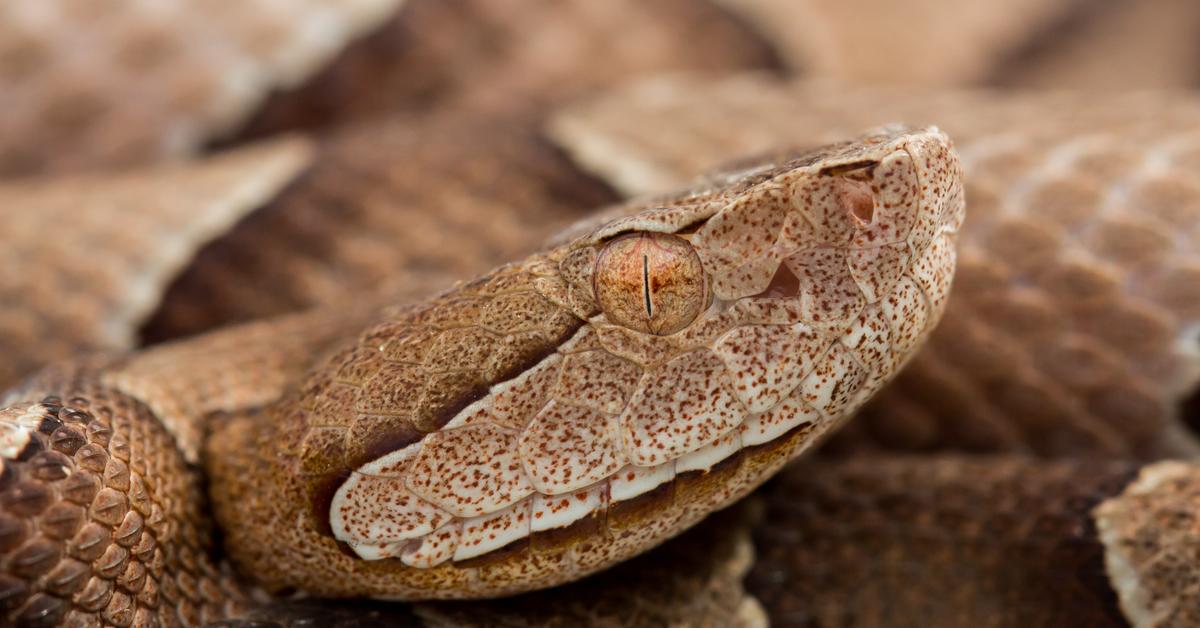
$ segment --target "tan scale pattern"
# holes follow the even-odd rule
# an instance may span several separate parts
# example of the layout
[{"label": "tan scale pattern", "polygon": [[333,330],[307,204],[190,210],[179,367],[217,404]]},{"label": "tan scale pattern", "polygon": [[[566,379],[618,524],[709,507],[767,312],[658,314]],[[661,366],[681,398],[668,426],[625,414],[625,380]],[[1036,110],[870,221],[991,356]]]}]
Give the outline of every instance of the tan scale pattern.
[{"label": "tan scale pattern", "polygon": [[258,138],[285,130],[329,128],[388,115],[454,111],[469,118],[516,107],[542,112],[575,99],[587,97],[633,77],[684,71],[720,73],[777,67],[777,59],[771,47],[741,21],[706,0],[659,0],[650,4],[636,0],[611,0],[601,3],[579,0],[404,0],[403,7],[368,36],[350,45],[328,66],[296,89],[285,91],[269,99],[238,137]]},{"label": "tan scale pattern", "polygon": [[1125,615],[1136,628],[1179,628],[1200,624],[1200,586],[1193,568],[1200,553],[1200,521],[1197,517],[1196,505],[1200,503],[1200,469],[1192,462],[1162,462],[1142,468],[1137,479],[1120,494],[1105,501],[1094,512],[1098,534],[1105,547],[1105,563]]},{"label": "tan scale pattern", "polygon": [[208,422],[212,413],[241,411],[268,405],[281,397],[286,389],[303,376],[325,350],[344,337],[353,333],[374,312],[368,303],[336,311],[320,310],[225,328],[188,341],[179,341],[156,346],[109,364],[100,378],[103,383],[147,404],[175,439],[186,460],[193,465],[199,461]]},{"label": "tan scale pattern", "polygon": [[[928,130],[891,132],[757,169],[717,186],[625,209],[629,217],[609,223],[564,246],[497,270],[421,304],[392,310],[312,375],[297,395],[269,410],[270,420],[234,422],[212,440],[216,510],[241,569],[272,589],[291,585],[319,594],[419,598],[495,595],[548,586],[577,578],[657,544],[745,493],[862,403],[867,369],[886,380],[941,313],[932,311],[910,322],[912,308],[928,300],[911,275],[921,257],[939,255],[930,240],[953,237],[963,211],[958,166],[945,135]],[[862,197],[847,201],[839,219],[830,205],[822,210],[827,225],[846,220],[847,250],[865,233],[890,233],[913,244],[914,256],[901,273],[915,291],[890,293],[859,309],[905,308],[889,320],[889,350],[900,358],[883,364],[862,364],[844,344],[860,316],[805,297],[821,287],[798,279],[784,293],[761,296],[751,283],[732,283],[693,324],[668,337],[627,330],[619,338],[657,343],[653,352],[611,350],[601,331],[616,328],[593,303],[588,251],[625,231],[676,232],[691,222],[695,233],[684,233],[713,277],[730,261],[713,255],[743,228],[753,229],[765,211],[781,212],[790,220],[815,210],[809,198],[832,198],[848,183],[865,187],[870,216],[861,214]],[[794,412],[748,443],[741,434],[749,413],[733,392],[736,382],[759,373],[732,370],[709,349],[723,334],[743,325],[801,325],[817,328],[826,339],[810,373],[788,392],[813,413]],[[502,423],[491,422],[492,407],[514,377],[557,379],[549,395],[510,405]],[[609,381],[585,359],[601,351],[615,364],[629,364],[631,386]],[[788,240],[764,274],[791,273],[783,263],[794,251],[829,245],[819,232],[810,241]],[[627,465],[596,481],[586,461],[608,442],[611,468],[627,460],[654,468]],[[603,394],[576,406],[570,391],[589,390],[600,381],[618,384]],[[589,505],[585,508],[555,507],[554,495],[535,492],[540,484]],[[886,165],[899,159],[912,163],[900,176]],[[608,433],[608,439],[577,436],[584,428]],[[565,435],[549,448],[549,432]]]},{"label": "tan scale pattern", "polygon": [[541,140],[527,117],[479,120],[437,116],[417,119],[396,119],[329,134],[318,145],[312,168],[287,189],[200,252],[162,298],[161,306],[145,327],[144,336],[152,342],[203,332],[221,325],[290,313],[318,305],[339,311],[371,294],[404,302],[420,300],[503,263],[530,254],[547,237],[616,197],[606,186],[572,168],[553,146]]},{"label": "tan scale pattern", "polygon": [[35,2],[11,2],[0,6],[0,138],[0,177],[128,165],[193,154],[219,133],[227,132],[248,117],[273,89],[299,84],[319,69],[351,39],[386,18],[401,4],[399,0],[377,0],[280,2],[265,0],[214,3],[172,0],[149,3],[113,1],[50,0]]},{"label": "tan scale pattern", "polygon": [[[1105,567],[1105,550],[1092,509],[1117,496],[1137,474],[1137,463],[1074,460],[1050,462],[1017,457],[903,457],[871,456],[837,461],[811,460],[787,468],[761,494],[767,505],[753,536],[758,557],[745,585],[761,602],[774,624],[838,628],[961,626],[992,628],[1039,626],[1086,626],[1100,628],[1127,626],[1110,583],[1119,581]],[[1179,558],[1195,554],[1196,536],[1155,533],[1162,523],[1148,523],[1165,512],[1178,512],[1184,502],[1170,500],[1164,492],[1157,511],[1126,511],[1140,522],[1120,531],[1131,547],[1141,547],[1135,528],[1148,538],[1189,540],[1172,546]],[[1164,589],[1164,604],[1186,614],[1195,597],[1181,589]]]},{"label": "tan scale pattern", "polygon": [[[1082,95],[978,92],[931,92],[845,87],[823,83],[780,83],[759,76],[704,83],[684,78],[650,82],[566,112],[552,124],[553,133],[576,159],[630,194],[670,189],[733,155],[778,150],[777,146],[845,137],[866,125],[934,122],[954,136],[963,155],[971,217],[964,228],[955,287],[945,319],[927,347],[852,428],[857,444],[921,450],[950,447],[975,451],[1019,450],[1045,455],[1091,452],[1152,457],[1196,451],[1196,440],[1179,423],[1183,401],[1200,383],[1200,357],[1196,335],[1200,318],[1200,181],[1196,175],[1198,136],[1184,131],[1200,124],[1200,103],[1187,97],[1165,100],[1153,94],[1126,94],[1097,99]],[[927,286],[949,279],[922,270],[913,279]]]},{"label": "tan scale pattern", "polygon": [[[41,416],[23,448],[14,456],[0,458],[0,609],[5,625],[195,625],[229,616],[244,602],[238,589],[211,562],[213,530],[206,513],[200,479],[186,467],[171,438],[144,404],[115,391],[69,377],[42,381],[48,386],[26,392],[28,400],[13,406]],[[12,428],[0,422],[0,431]]]},{"label": "tan scale pattern", "polygon": [[19,377],[49,363],[88,351],[124,351],[136,347],[138,327],[153,314],[173,278],[189,263],[197,250],[274,196],[310,163],[312,147],[305,141],[294,139],[269,143],[186,164],[150,167],[106,177],[82,176],[35,179],[0,184],[0,226],[5,242],[0,254],[0,336],[0,387],[8,387]]},{"label": "tan scale pattern", "polygon": [[990,78],[1010,55],[1062,21],[1088,11],[1088,3],[1077,0],[1021,0],[1000,6],[982,1],[949,6],[937,0],[916,0],[900,4],[877,0],[717,0],[752,23],[778,50],[791,67],[812,77],[830,78],[874,84],[953,85],[974,83]]}]

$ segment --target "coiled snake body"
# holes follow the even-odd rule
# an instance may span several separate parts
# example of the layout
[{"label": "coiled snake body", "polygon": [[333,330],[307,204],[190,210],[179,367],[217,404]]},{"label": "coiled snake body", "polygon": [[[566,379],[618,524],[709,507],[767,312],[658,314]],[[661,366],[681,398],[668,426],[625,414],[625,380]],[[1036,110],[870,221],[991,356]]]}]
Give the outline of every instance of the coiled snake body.
[{"label": "coiled snake body", "polygon": [[[196,625],[238,617],[327,611],[265,598],[265,594],[417,600],[490,597],[551,588],[498,602],[350,606],[365,621],[504,624],[581,623],[760,623],[764,614],[741,589],[749,565],[747,509],[728,511],[665,547],[628,563],[781,473],[754,536],[760,557],[747,582],[778,622],[811,625],[1010,625],[1079,623],[1187,626],[1196,621],[1197,470],[1187,461],[1142,466],[1147,459],[1195,455],[1187,397],[1200,377],[1195,334],[1200,312],[1196,128],[1200,107],[1179,95],[1091,97],[855,88],[754,77],[657,79],[558,111],[557,104],[615,76],[657,69],[781,68],[774,48],[707,3],[680,1],[613,8],[638,18],[613,23],[631,52],[569,72],[532,39],[529,54],[495,58],[419,40],[412,64],[378,68],[410,113],[425,82],[451,90],[434,114],[338,132],[324,140],[285,139],[190,164],[0,185],[0,204],[31,208],[1,217],[5,265],[34,271],[0,278],[3,379],[77,353],[19,383],[0,398],[0,610],[12,624]],[[582,28],[575,3],[495,14],[487,4],[465,2],[481,31],[520,39],[534,16]],[[141,141],[70,152],[48,141],[45,162],[30,161],[23,146],[0,146],[0,169],[132,158]],[[146,333],[163,338],[314,303],[325,306],[131,353],[135,327],[159,306]],[[879,449],[1106,456],[1124,461],[878,457]],[[313,84],[343,89],[317,118],[380,106],[331,73]],[[858,413],[826,451],[874,455],[783,465]],[[452,24],[441,5],[417,3],[379,37],[416,20]],[[297,124],[271,102],[248,134]],[[349,9],[334,38],[392,9]],[[493,67],[474,78],[439,79],[430,54],[449,68]],[[537,243],[592,207],[627,194],[636,196]],[[496,116],[493,87],[531,102]],[[183,116],[189,134],[216,125],[208,111]],[[699,179],[698,174],[744,154],[760,155]],[[352,75],[362,50],[334,64]],[[567,583],[622,562],[599,578]]]},{"label": "coiled snake body", "polygon": [[[231,559],[274,591],[291,586],[319,595],[411,598],[488,596],[544,587],[575,579],[654,546],[751,490],[850,413],[893,376],[940,317],[954,270],[954,240],[964,209],[959,167],[947,137],[930,130],[891,132],[711,180],[684,193],[619,208],[620,214],[562,245],[482,276],[423,304],[389,310],[305,377],[293,393],[216,431],[206,446],[212,493]],[[7,469],[40,522],[81,516],[77,491],[88,492],[93,534],[113,536],[81,544],[121,556],[111,562],[159,571],[129,575],[200,587],[207,603],[225,598],[200,546],[190,553],[165,540],[196,535],[197,495],[148,482],[161,475],[183,476],[184,455],[200,451],[198,442],[175,452],[152,413],[179,436],[201,418],[172,412],[151,389],[158,385],[135,356],[47,372],[8,396]],[[113,597],[135,614],[148,610],[142,599]],[[43,474],[54,465],[79,472]]]}]

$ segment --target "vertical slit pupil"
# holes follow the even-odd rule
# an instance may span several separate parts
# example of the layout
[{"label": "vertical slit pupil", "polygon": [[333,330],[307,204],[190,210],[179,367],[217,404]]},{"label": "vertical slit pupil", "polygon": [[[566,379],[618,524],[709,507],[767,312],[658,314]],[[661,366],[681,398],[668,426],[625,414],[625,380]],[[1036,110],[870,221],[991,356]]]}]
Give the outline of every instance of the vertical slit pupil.
[{"label": "vertical slit pupil", "polygon": [[643,254],[643,291],[644,303],[646,310],[648,319],[653,318],[653,311],[650,293],[650,285],[648,273],[648,256]]}]

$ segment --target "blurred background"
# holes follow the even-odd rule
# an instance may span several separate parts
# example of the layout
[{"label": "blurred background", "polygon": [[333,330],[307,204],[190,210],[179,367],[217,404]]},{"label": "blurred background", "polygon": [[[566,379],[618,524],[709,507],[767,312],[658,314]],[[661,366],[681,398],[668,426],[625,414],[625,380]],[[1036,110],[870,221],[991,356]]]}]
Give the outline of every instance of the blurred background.
[{"label": "blurred background", "polygon": [[0,5],[0,176],[11,177],[113,167],[187,155],[284,130],[323,128],[373,116],[467,108],[546,107],[650,73],[684,70],[718,72],[758,69],[795,76],[920,86],[954,85],[1100,89],[1193,87],[1200,78],[1200,4],[1189,0],[910,0],[666,0],[659,2],[562,0],[220,0],[14,0]]}]

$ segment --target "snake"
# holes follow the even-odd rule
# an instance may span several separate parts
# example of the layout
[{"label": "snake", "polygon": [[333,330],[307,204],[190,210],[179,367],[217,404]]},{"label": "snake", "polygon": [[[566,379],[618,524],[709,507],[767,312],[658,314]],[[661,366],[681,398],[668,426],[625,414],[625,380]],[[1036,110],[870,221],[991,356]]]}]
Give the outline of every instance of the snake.
[{"label": "snake", "polygon": [[[166,599],[186,600],[190,591],[168,592],[166,583],[193,587],[203,600],[220,600],[220,577],[193,553],[165,554],[173,526],[184,539],[200,507],[184,485],[150,484],[153,477],[180,476],[204,449],[214,508],[233,561],[269,590],[296,588],[316,595],[414,599],[505,595],[573,580],[651,548],[750,491],[848,415],[892,377],[939,318],[953,278],[955,235],[964,215],[961,176],[949,139],[935,130],[890,132],[736,173],[719,174],[682,194],[621,206],[621,213],[562,245],[490,272],[423,303],[387,309],[286,394],[194,442],[196,415],[180,405],[172,388],[205,386],[198,372],[177,383],[176,373],[151,366],[162,357],[147,355],[52,368],[6,396],[6,473],[11,474],[16,512],[34,518],[38,537],[73,530],[81,549],[57,569],[91,560],[129,578],[157,577]],[[30,580],[54,562],[43,544],[32,543],[10,557],[17,573]],[[149,610],[142,601],[115,591],[100,613],[136,617]],[[205,340],[172,348],[176,365],[189,363],[178,352],[205,352],[217,373],[228,369]],[[219,610],[159,605],[190,624]],[[208,411],[237,413],[254,402],[232,395]],[[39,611],[56,598],[31,595],[26,611]],[[277,325],[267,334],[296,334],[296,329]],[[250,342],[231,344],[243,360]]]},{"label": "snake", "polygon": [[[4,218],[12,265],[38,260],[46,271],[5,283],[8,393],[4,394],[0,595],[9,623],[138,625],[287,620],[490,625],[619,624],[950,625],[1189,625],[1196,622],[1193,579],[1195,472],[1189,463],[1151,461],[1192,456],[1197,319],[1193,127],[1197,107],[1184,95],[1085,95],[852,88],[758,76],[657,79],[562,109],[559,104],[611,79],[517,57],[481,60],[494,78],[461,80],[437,111],[326,134],[269,141],[194,162],[0,184],[0,197],[29,211]],[[623,56],[612,73],[781,66],[758,34],[703,3],[680,2],[636,14],[661,56]],[[311,125],[314,111],[292,108],[319,93],[359,88],[336,77],[393,50],[381,41],[445,10],[416,2],[303,90],[262,101],[245,137]],[[939,204],[937,235],[861,244]],[[514,32],[549,9],[501,15],[463,2],[482,17],[476,32]],[[131,353],[138,329],[163,340],[263,315],[273,317]],[[35,158],[22,143],[0,161],[9,171],[80,166]],[[348,116],[381,103],[339,93],[317,116]],[[532,109],[495,112],[495,88],[535,96]],[[344,606],[288,601],[301,596],[382,598],[385,602]],[[132,157],[57,149],[46,155],[119,164]],[[345,38],[392,9],[381,4],[346,21]],[[948,450],[1000,457],[897,457],[882,452]],[[697,29],[725,55],[687,53]],[[777,475],[750,503],[703,519]],[[892,178],[910,185],[917,200],[893,203]],[[821,439],[827,456],[784,465]],[[473,604],[426,600],[505,596],[536,592]],[[398,65],[401,85],[429,67]],[[661,14],[694,16],[673,26],[656,25]]]}]

